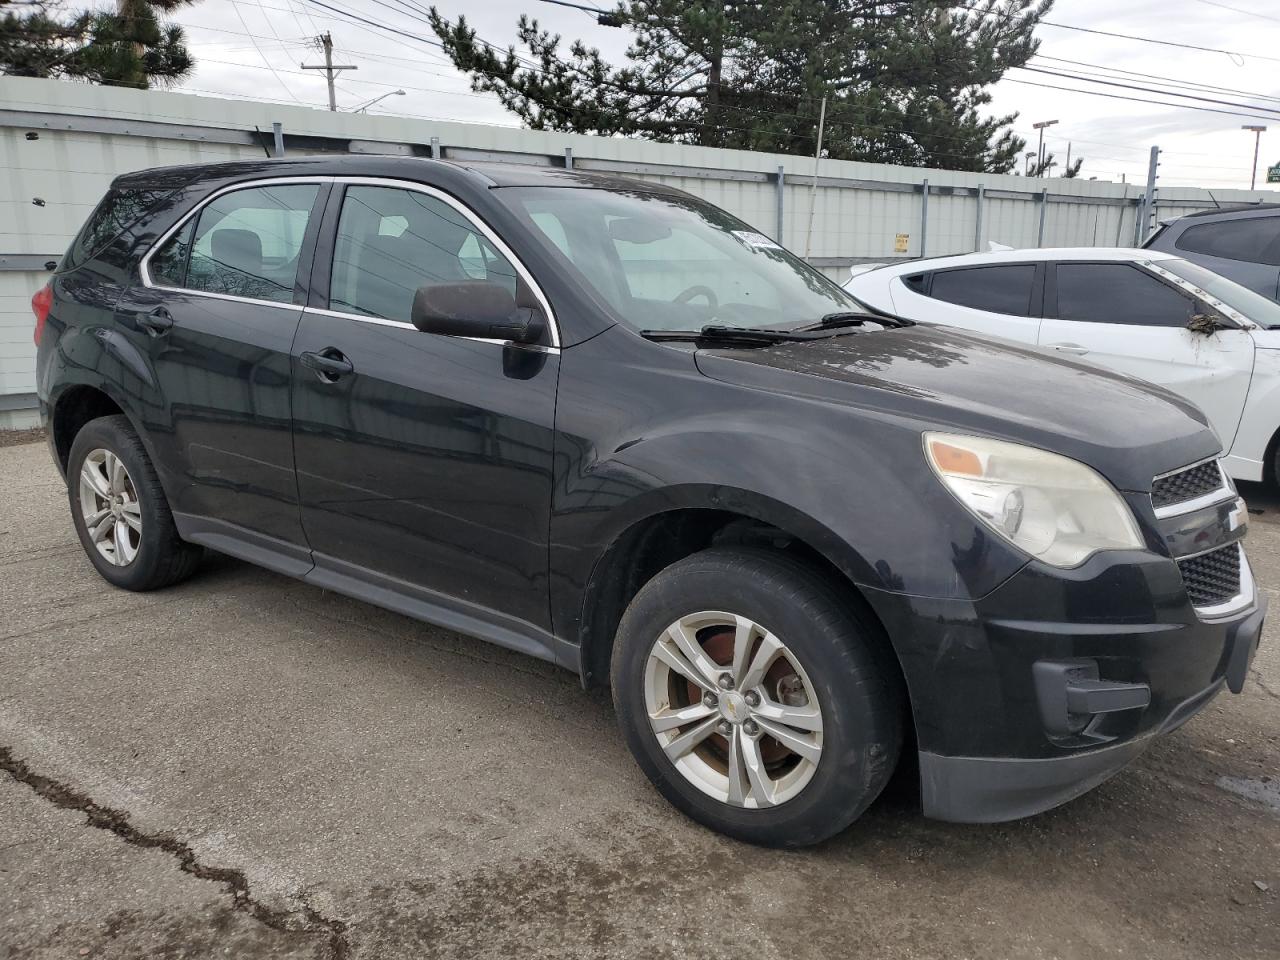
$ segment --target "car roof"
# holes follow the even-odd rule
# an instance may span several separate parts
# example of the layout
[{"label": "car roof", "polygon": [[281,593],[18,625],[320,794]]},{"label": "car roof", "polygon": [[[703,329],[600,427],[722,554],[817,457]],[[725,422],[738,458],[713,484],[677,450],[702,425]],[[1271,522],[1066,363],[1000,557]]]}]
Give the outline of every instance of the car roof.
[{"label": "car roof", "polygon": [[284,158],[264,158],[242,161],[151,168],[121,175],[114,182],[114,186],[147,186],[159,181],[177,182],[232,181],[288,176],[372,176],[432,181],[450,173],[461,174],[480,187],[544,186],[589,188],[618,191],[640,191],[658,194],[687,195],[682,191],[661,184],[629,179],[598,171],[576,170],[544,165],[486,161],[438,160],[429,158],[380,155],[321,155]]},{"label": "car roof", "polygon": [[1106,247],[1065,247],[1061,248],[1035,248],[993,251],[928,258],[891,263],[876,269],[876,273],[887,271],[897,275],[961,267],[1056,260],[1135,262],[1180,259],[1177,255],[1150,249]]},{"label": "car roof", "polygon": [[1197,211],[1169,221],[1170,223],[1182,220],[1211,217],[1219,217],[1230,218],[1236,215],[1251,213],[1257,211],[1267,211],[1280,210],[1280,203],[1269,202],[1267,203],[1253,203],[1231,204],[1212,209]]}]

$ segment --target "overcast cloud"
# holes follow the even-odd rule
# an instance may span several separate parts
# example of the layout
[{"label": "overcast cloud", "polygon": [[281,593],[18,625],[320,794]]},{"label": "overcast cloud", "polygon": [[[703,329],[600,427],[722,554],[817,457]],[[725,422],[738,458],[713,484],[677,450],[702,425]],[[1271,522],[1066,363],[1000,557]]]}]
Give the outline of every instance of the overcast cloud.
[{"label": "overcast cloud", "polygon": [[[1046,147],[1064,161],[1069,140],[1073,155],[1086,157],[1081,176],[1110,180],[1143,181],[1151,144],[1162,146],[1161,184],[1248,188],[1254,136],[1240,127],[1255,122],[1273,127],[1263,136],[1258,178],[1261,186],[1267,166],[1280,160],[1280,10],[1271,0],[1059,0],[1048,19],[1060,23],[1258,55],[1238,58],[1040,26],[1041,55],[1249,92],[1188,91],[1200,96],[1253,104],[1274,112],[1238,110],[1248,117],[1151,105],[1027,85],[1033,83],[1159,100],[1163,96],[1013,70],[994,89],[993,113],[1019,112],[1015,130],[1035,148],[1034,121],[1061,121],[1047,131]],[[476,95],[436,48],[347,21],[309,0],[205,0],[174,18],[185,26],[199,66],[182,90],[326,106],[325,84],[320,73],[299,70],[300,64],[322,62],[306,41],[326,29],[334,36],[338,61],[360,66],[338,80],[339,108],[351,109],[383,93],[402,88],[406,95],[388,97],[369,111],[509,125],[519,125],[490,95]],[[528,12],[567,41],[579,37],[619,62],[630,34],[600,26],[586,13],[534,0],[437,0],[437,7],[449,18],[464,13],[483,39],[504,46],[512,39],[518,14]],[[413,0],[323,0],[328,6],[434,41],[428,25],[412,14]],[[1040,67],[1077,73],[1101,73],[1094,68],[1042,60]],[[1110,76],[1111,80],[1142,86],[1156,85],[1144,78]],[[1230,111],[1236,108],[1192,101],[1199,106]],[[582,0],[607,8],[609,0]]]}]

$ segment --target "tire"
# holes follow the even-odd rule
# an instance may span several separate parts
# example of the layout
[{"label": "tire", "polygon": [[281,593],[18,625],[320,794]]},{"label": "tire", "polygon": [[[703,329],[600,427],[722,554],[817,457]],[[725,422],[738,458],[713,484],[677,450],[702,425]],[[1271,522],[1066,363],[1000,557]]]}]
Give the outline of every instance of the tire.
[{"label": "tire", "polygon": [[[744,841],[774,848],[813,845],[844,830],[876,799],[892,775],[902,748],[905,698],[901,678],[881,628],[840,596],[824,576],[789,556],[764,549],[714,547],[664,569],[640,590],[621,619],[612,655],[611,674],[614,703],[628,747],[652,783],[677,809],[709,828]],[[665,725],[708,707],[708,688],[671,667],[671,650],[685,650],[671,628],[698,642],[707,666],[726,665],[723,672],[733,674],[738,700],[731,700],[721,672],[714,712],[665,732],[658,732],[650,717]],[[782,743],[763,732],[765,710],[776,709],[784,698],[806,717],[807,730],[773,723],[804,751],[777,760]],[[770,634],[786,648],[759,683],[752,684],[751,662],[761,651],[778,649]],[[737,797],[731,796],[734,756],[768,761],[767,780],[753,779],[750,759],[739,764]],[[722,613],[733,616],[749,653],[735,665],[733,654],[740,644],[717,619]],[[679,737],[700,737],[710,719],[718,730],[674,761],[668,752],[680,753]],[[820,719],[812,719],[815,700]]]},{"label": "tire", "polygon": [[[171,585],[191,576],[200,561],[202,549],[180,539],[166,498],[154,468],[136,431],[125,416],[115,415],[92,420],[79,431],[72,444],[67,466],[68,496],[75,529],[91,563],[102,577],[117,587],[133,591],[147,591]],[[120,483],[106,491],[101,488],[85,490],[84,472],[87,459],[100,479],[114,466],[113,456],[125,470]],[[86,513],[92,509],[107,518],[90,530]],[[102,549],[93,535],[103,524],[109,524]]]}]

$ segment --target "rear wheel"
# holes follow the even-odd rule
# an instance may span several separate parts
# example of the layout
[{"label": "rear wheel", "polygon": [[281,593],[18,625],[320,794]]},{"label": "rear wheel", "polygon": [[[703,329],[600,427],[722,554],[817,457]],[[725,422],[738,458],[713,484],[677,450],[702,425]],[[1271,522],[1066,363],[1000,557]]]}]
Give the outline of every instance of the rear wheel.
[{"label": "rear wheel", "polygon": [[89,559],[104,578],[118,587],[139,591],[161,588],[188,577],[195,569],[202,553],[199,547],[181,541],[155,470],[137,433],[126,418],[118,415],[95,419],[84,426],[73,441],[67,465],[68,491],[73,522]]},{"label": "rear wheel", "polygon": [[685,559],[659,574],[639,592],[622,619],[614,649],[612,675],[615,704],[630,748],[649,778],[674,805],[696,820],[725,834],[764,845],[795,846],[815,843],[844,829],[876,798],[892,774],[902,745],[901,692],[895,666],[886,660],[878,626],[862,621],[820,576],[788,557],[764,550],[715,548]]}]

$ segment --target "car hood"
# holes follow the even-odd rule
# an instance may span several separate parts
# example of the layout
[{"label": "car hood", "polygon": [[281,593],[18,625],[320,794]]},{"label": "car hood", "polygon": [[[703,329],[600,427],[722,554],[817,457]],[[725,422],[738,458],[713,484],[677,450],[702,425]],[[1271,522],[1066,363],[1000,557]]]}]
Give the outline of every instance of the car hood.
[{"label": "car hood", "polygon": [[1221,445],[1197,408],[1163,388],[1029,347],[935,325],[915,324],[909,327],[847,334],[819,340],[758,347],[702,348],[695,354],[699,370],[707,377],[745,386],[854,406],[900,421],[911,430],[941,429],[997,437],[1048,449],[1092,465],[1120,489],[1148,492],[1152,477],[1220,453]]}]

